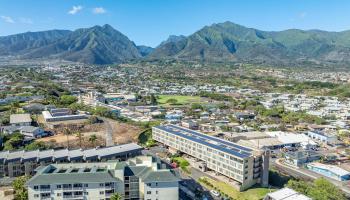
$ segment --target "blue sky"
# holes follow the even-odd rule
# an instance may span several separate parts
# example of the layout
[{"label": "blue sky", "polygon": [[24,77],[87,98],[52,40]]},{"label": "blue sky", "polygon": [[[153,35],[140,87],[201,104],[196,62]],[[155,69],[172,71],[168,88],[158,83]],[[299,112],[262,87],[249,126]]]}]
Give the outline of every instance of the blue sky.
[{"label": "blue sky", "polygon": [[264,30],[281,30],[293,28],[306,29],[320,29],[332,31],[350,30],[350,0],[344,0],[0,0],[0,36],[30,31],[36,31],[54,29],[67,29],[72,30],[83,27],[89,27],[95,25],[109,24],[126,35],[137,44],[156,46],[170,35],[188,35],[207,25],[227,21],[231,21],[248,27],[252,27]]}]

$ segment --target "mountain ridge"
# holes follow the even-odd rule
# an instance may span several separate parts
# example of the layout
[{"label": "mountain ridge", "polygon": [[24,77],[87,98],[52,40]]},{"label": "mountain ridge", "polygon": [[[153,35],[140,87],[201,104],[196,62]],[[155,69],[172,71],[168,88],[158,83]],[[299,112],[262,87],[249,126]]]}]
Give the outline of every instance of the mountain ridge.
[{"label": "mountain ridge", "polygon": [[77,29],[73,31],[65,30],[54,30],[22,33],[13,35],[0,37],[0,56],[14,55],[24,59],[47,58],[58,58],[71,61],[95,64],[110,64],[142,59],[147,60],[158,60],[171,59],[189,61],[254,63],[276,65],[286,65],[298,63],[321,63],[332,65],[346,65],[350,63],[350,30],[338,32],[326,31],[314,29],[310,30],[290,29],[279,31],[263,31],[258,29],[250,28],[227,21],[222,23],[215,23],[204,27],[188,36],[178,35],[180,36],[171,35],[157,46],[153,48],[142,45],[137,45],[126,36],[109,25],[97,26]]}]

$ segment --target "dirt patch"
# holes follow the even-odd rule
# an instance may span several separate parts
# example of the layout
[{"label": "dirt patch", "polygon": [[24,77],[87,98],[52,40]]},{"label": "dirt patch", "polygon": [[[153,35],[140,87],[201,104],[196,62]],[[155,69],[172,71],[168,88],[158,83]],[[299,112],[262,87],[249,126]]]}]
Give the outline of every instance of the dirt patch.
[{"label": "dirt patch", "polygon": [[[90,124],[86,124],[78,128],[72,128],[71,133],[68,137],[69,141],[69,148],[92,148],[98,146],[106,146],[106,133],[108,128],[107,124],[108,122],[111,128],[113,144],[124,144],[138,141],[138,136],[142,131],[139,127],[109,119],[104,119],[109,121],[104,123]],[[55,147],[67,147],[68,143],[67,141],[67,137],[64,133],[64,129],[54,129],[53,132],[58,134],[52,136],[38,139],[37,141],[42,141]],[[90,139],[94,134],[97,138],[93,143]],[[80,136],[76,133],[81,133],[81,138]]]},{"label": "dirt patch", "polygon": [[110,123],[112,130],[112,137],[115,144],[123,144],[133,142],[137,142],[138,140],[138,136],[142,131],[142,129],[136,126],[131,125],[126,123],[122,123],[114,120],[109,120],[108,118],[108,122]]},{"label": "dirt patch", "polygon": [[[61,133],[56,135],[39,139],[36,141],[43,141],[48,144],[55,147],[67,147],[69,142],[69,148],[73,149],[80,148],[86,149],[87,148],[93,148],[97,146],[105,146],[105,143],[104,132],[102,131],[98,132],[87,132],[81,133],[81,140],[78,135],[74,135],[74,134],[67,136]],[[90,141],[90,137],[93,135],[97,136],[95,141]],[[69,141],[66,140],[68,139]]]}]

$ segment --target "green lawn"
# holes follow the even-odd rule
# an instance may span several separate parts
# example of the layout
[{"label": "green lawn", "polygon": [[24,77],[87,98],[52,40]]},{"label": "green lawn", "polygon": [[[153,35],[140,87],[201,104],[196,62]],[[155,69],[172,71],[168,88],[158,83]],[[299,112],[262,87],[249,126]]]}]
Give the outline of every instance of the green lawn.
[{"label": "green lawn", "polygon": [[190,170],[188,169],[189,165],[189,162],[185,159],[181,157],[175,157],[171,159],[173,160],[172,161],[177,163],[181,169],[187,173],[190,173]]},{"label": "green lawn", "polygon": [[169,103],[167,101],[170,99],[174,99],[176,100],[176,104],[174,105],[184,105],[192,103],[196,103],[200,102],[200,97],[198,96],[191,96],[173,95],[159,95],[157,99],[158,103],[160,104],[164,104],[169,105]]},{"label": "green lawn", "polygon": [[[268,188],[252,188],[242,192],[240,192],[237,190],[232,186],[224,182],[218,181],[216,181],[207,177],[203,177],[198,181],[204,186],[210,189],[214,189],[218,191],[227,195],[233,199],[242,200],[260,200],[264,198],[266,194],[270,192]],[[202,181],[205,180],[207,181]],[[210,183],[209,185],[207,184]]]}]

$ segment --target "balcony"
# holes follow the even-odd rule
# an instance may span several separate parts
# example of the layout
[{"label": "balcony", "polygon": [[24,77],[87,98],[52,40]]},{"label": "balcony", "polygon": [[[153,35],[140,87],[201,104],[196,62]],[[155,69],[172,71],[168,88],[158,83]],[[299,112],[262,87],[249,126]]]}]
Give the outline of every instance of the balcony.
[{"label": "balcony", "polygon": [[83,194],[79,195],[63,195],[63,198],[79,198],[83,197]]}]

